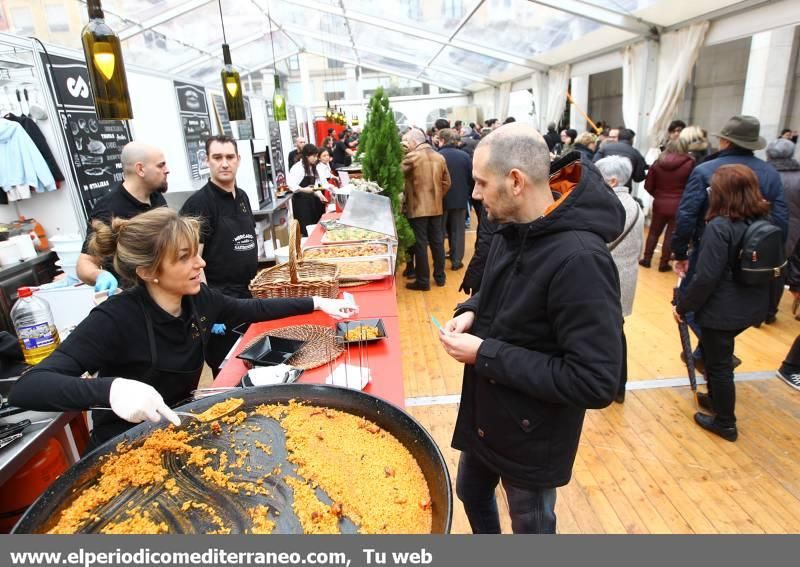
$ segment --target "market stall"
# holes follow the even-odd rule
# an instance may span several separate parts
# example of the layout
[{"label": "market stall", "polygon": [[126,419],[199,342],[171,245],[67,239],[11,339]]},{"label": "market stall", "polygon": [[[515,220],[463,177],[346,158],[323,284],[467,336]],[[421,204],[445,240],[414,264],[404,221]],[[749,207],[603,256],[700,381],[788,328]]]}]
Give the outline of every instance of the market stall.
[{"label": "market stall", "polygon": [[[404,396],[400,344],[400,331],[397,313],[396,287],[393,275],[380,280],[343,290],[352,295],[359,308],[358,320],[378,318],[382,320],[385,330],[386,338],[366,344],[352,345],[343,354],[343,359],[336,361],[335,365],[345,363],[358,367],[368,366],[372,376],[371,382],[363,390],[384,399],[400,407],[404,406]],[[301,325],[330,325],[330,319],[317,312],[311,314],[251,325],[236,346],[213,385],[213,387],[237,386],[248,369],[247,364],[236,356],[259,336],[282,327]],[[327,363],[306,371],[300,379],[301,383],[325,383],[336,367]],[[321,245],[326,230],[320,223],[305,243],[305,250]],[[323,216],[323,221],[334,220],[341,217],[336,212]],[[358,360],[353,365],[354,356]]]}]

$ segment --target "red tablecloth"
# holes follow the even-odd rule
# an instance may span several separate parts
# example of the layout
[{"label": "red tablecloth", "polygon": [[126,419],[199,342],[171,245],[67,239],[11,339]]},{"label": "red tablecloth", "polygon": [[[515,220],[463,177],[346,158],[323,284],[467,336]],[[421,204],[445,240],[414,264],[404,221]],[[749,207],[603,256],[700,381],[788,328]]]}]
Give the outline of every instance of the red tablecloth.
[{"label": "red tablecloth", "polygon": [[[353,295],[360,310],[358,318],[382,318],[388,338],[370,343],[361,354],[361,363],[372,370],[372,381],[364,391],[382,398],[400,407],[404,407],[404,397],[397,304],[394,278],[388,278],[363,286],[342,289]],[[237,385],[247,369],[244,363],[234,356],[256,337],[270,330],[291,325],[310,324],[334,326],[335,321],[320,311],[310,314],[254,324],[250,326],[214,382],[215,387]],[[327,364],[318,368],[306,371],[300,379],[301,383],[324,383],[331,370]],[[319,225],[306,241],[306,246],[318,245],[324,231]],[[350,349],[350,364],[359,366],[359,352],[357,344]],[[333,362],[333,366],[344,364],[348,356],[347,352]],[[336,218],[338,214],[329,214],[322,218]]]}]

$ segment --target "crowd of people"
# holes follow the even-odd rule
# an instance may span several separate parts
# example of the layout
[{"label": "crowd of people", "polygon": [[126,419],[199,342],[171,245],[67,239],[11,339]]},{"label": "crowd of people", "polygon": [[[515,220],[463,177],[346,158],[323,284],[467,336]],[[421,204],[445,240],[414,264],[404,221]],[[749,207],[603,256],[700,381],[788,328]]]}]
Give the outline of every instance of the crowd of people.
[{"label": "crowd of people", "polygon": [[[568,482],[585,410],[625,401],[628,353],[623,321],[632,314],[639,270],[650,268],[663,234],[658,271],[673,271],[681,278],[674,298],[663,298],[677,322],[690,326],[698,340],[690,362],[705,375],[708,390],[697,395],[696,424],[727,441],[737,440],[734,369],[741,362],[734,354],[735,338],[750,327],[774,323],[785,284],[800,302],[800,165],[795,158],[795,133],[787,129],[769,143],[761,135],[757,117],[734,116],[712,137],[701,127],[676,120],[669,125],[657,158],[649,165],[634,144],[635,132],[622,126],[581,132],[551,124],[544,136],[530,126],[487,121],[488,128],[439,120],[428,133],[414,128],[403,135],[406,211],[418,240],[404,273],[412,290],[430,290],[428,247],[432,251],[434,283],[445,286],[446,239],[453,271],[463,268],[463,217],[474,206],[479,221],[475,249],[459,289],[470,295],[439,334],[444,350],[466,366],[453,446],[461,451],[456,487],[474,532],[499,532],[495,487],[504,483],[514,532],[554,532],[555,488]],[[791,386],[800,390],[800,335],[777,373]],[[645,211],[635,189],[638,183],[652,198],[652,209]],[[645,235],[645,218],[650,214],[650,229]],[[754,153],[766,149],[765,161]]]}]

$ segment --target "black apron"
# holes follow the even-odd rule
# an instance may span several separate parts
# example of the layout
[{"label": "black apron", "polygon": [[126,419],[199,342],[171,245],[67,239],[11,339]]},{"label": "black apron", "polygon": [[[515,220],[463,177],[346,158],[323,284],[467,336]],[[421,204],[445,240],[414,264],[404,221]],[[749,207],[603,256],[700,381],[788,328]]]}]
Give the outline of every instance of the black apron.
[{"label": "black apron", "polygon": [[[295,192],[292,198],[292,204],[293,216],[299,222],[302,236],[308,236],[306,226],[317,224],[325,210],[325,205],[315,193]],[[301,188],[314,186],[315,176],[311,175],[306,175],[300,183]]]},{"label": "black apron", "polygon": [[[193,301],[190,301],[192,314],[192,331],[200,334],[203,355],[197,368],[187,370],[165,369],[159,368],[159,363],[152,318],[140,297],[139,302],[145,318],[151,361],[151,367],[149,371],[140,381],[153,386],[161,395],[167,405],[172,407],[190,398],[191,393],[197,386],[202,373],[206,347],[206,335],[202,327]],[[87,452],[96,448],[101,444],[135,426],[136,424],[125,421],[115,415],[116,420],[99,424],[92,432]],[[112,413],[105,410],[103,414]]]},{"label": "black apron", "polygon": [[219,214],[217,218],[212,241],[205,243],[203,256],[211,267],[211,271],[206,267],[206,276],[210,287],[219,289],[228,286],[240,287],[246,289],[249,283],[256,273],[258,253],[255,232],[255,222],[251,212],[242,199],[238,199],[235,216]]}]

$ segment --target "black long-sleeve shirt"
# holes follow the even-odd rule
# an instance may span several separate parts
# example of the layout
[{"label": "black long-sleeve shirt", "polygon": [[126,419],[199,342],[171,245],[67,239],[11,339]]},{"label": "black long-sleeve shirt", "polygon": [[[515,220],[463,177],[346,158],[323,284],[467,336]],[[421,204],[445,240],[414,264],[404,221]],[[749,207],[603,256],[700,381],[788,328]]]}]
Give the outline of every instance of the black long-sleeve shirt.
[{"label": "black long-sleeve shirt", "polygon": [[[143,287],[138,287],[111,297],[92,311],[51,355],[20,378],[10,394],[11,402],[17,406],[40,411],[67,410],[84,410],[94,406],[108,406],[111,384],[117,376],[150,383],[162,395],[169,406],[186,398],[197,385],[202,370],[203,354],[203,338],[208,336],[212,324],[226,315],[244,322],[256,322],[309,313],[314,310],[312,298],[238,299],[227,296],[202,285],[199,295],[183,297],[181,316],[175,317],[159,307]],[[130,426],[110,411],[98,411],[93,416],[97,436],[106,439]],[[154,358],[150,350],[145,310],[152,320],[157,362],[154,369]],[[159,380],[159,374],[182,371],[181,380]],[[85,372],[98,375],[96,379],[80,378]]]}]

